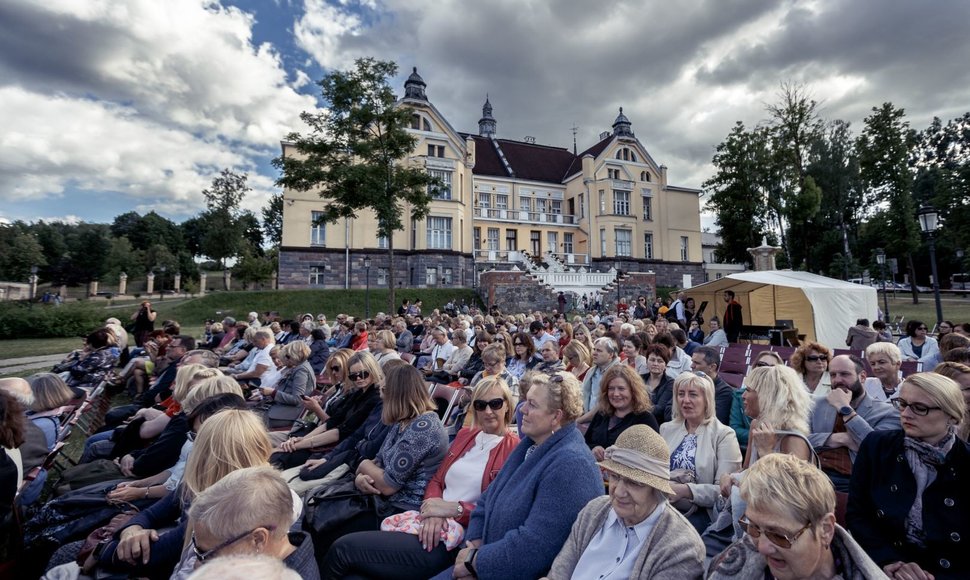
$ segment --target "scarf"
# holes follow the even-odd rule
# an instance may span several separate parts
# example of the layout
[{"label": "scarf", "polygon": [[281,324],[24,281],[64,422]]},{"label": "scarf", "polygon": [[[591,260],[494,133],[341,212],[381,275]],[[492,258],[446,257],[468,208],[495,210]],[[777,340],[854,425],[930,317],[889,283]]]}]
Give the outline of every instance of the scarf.
[{"label": "scarf", "polygon": [[904,437],[904,449],[907,460],[914,475],[917,488],[914,502],[908,514],[905,524],[907,539],[920,547],[925,547],[925,539],[926,535],[923,529],[922,500],[923,493],[935,480],[939,466],[943,465],[947,455],[953,447],[955,440],[954,428],[950,427],[947,434],[936,446],[910,437]]}]

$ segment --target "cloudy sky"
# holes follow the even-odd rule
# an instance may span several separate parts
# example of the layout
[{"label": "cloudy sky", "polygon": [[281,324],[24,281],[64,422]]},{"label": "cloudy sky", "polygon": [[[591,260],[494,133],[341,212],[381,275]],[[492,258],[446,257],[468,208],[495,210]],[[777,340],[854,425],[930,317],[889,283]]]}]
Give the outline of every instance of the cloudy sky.
[{"label": "cloudy sky", "polygon": [[298,113],[321,106],[315,81],[334,68],[347,68],[360,55],[395,60],[402,70],[397,89],[415,65],[428,84],[428,96],[458,130],[475,131],[485,93],[490,94],[501,137],[516,139],[529,135],[546,144],[572,147],[571,126],[578,126],[579,149],[591,145],[623,106],[636,134],[658,162],[668,165],[672,184],[698,187],[710,175],[713,150],[738,119],[751,126],[765,119],[764,104],[774,101],[781,81],[801,82],[822,105],[826,119],[848,119],[857,133],[869,109],[888,100],[905,109],[914,128],[924,128],[934,115],[947,120],[970,110],[970,34],[970,2],[955,0],[916,2],[905,0],[680,0],[598,0],[94,0],[3,0],[0,4],[0,219],[77,219],[104,223],[124,211],[156,211],[179,222],[203,207],[201,191],[224,166],[248,172],[254,191],[245,205],[257,211],[274,190],[275,172],[269,164],[286,132],[301,129]]}]

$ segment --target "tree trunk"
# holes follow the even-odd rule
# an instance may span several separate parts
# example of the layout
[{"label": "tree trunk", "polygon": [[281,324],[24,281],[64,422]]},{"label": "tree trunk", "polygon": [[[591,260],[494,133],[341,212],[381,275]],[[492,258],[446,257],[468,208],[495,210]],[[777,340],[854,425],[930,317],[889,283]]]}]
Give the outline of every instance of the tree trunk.
[{"label": "tree trunk", "polygon": [[914,263],[913,260],[912,253],[907,253],[906,258],[910,281],[911,291],[913,302],[913,304],[919,304],[919,292],[917,288]]},{"label": "tree trunk", "polygon": [[392,317],[396,312],[396,297],[394,255],[394,249],[393,232],[387,236],[388,244],[388,282],[389,286],[387,311]]}]

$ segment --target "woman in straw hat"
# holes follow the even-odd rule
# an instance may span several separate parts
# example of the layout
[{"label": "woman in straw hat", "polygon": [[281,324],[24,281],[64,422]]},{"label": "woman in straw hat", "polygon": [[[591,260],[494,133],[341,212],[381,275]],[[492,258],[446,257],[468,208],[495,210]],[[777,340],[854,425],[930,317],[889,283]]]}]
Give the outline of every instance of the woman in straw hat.
[{"label": "woman in straw hat", "polygon": [[647,425],[634,425],[624,431],[606,452],[604,461],[597,464],[607,472],[609,479],[609,495],[593,499],[580,513],[565,544],[553,564],[548,576],[550,580],[574,578],[597,578],[605,580],[632,578],[673,578],[684,580],[701,577],[705,551],[701,539],[689,521],[667,501],[667,496],[675,494],[669,482],[670,453],[662,437]]},{"label": "woman in straw hat", "polygon": [[772,454],[763,458],[748,470],[739,490],[747,506],[740,523],[745,534],[712,561],[707,578],[714,580],[761,578],[792,579],[804,578],[857,580],[887,578],[882,571],[845,529],[837,524],[834,512],[836,504],[835,491],[829,478],[815,466],[787,454]]}]

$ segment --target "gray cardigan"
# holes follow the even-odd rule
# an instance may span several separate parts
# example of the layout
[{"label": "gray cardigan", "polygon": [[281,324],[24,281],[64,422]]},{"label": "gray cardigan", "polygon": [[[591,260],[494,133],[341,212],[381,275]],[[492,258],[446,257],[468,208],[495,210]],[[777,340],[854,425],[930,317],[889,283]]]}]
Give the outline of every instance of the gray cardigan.
[{"label": "gray cardigan", "polygon": [[[695,456],[696,483],[687,484],[690,489],[694,504],[707,510],[712,522],[717,518],[713,508],[716,500],[720,495],[719,481],[722,475],[741,471],[742,457],[736,434],[733,429],[722,424],[715,416],[697,428],[697,448]],[[688,433],[683,421],[671,421],[660,425],[660,433],[673,454]]]},{"label": "gray cardigan", "polygon": [[[671,505],[667,504],[634,563],[631,578],[690,580],[702,577],[705,549],[702,540],[688,520]],[[552,565],[547,577],[551,580],[569,580],[584,551],[596,533],[602,528],[611,508],[611,502],[609,496],[601,496],[591,500],[579,514],[565,543]]]}]

